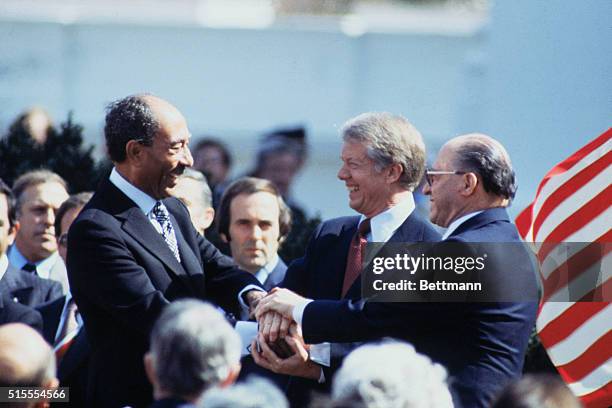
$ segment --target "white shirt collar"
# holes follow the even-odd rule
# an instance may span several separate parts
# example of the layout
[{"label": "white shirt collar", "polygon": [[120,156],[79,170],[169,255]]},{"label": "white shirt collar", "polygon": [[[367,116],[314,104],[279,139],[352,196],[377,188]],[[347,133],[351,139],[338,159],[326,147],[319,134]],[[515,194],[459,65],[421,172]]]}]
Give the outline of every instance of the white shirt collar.
[{"label": "white shirt collar", "polygon": [[9,262],[8,258],[5,253],[0,256],[0,280],[2,279],[8,268]]},{"label": "white shirt collar", "polygon": [[[57,262],[64,262],[60,258],[58,253],[55,252],[48,257],[40,261],[33,263],[36,267],[36,272],[39,277],[49,279],[51,271]],[[8,252],[8,259],[11,265],[20,271],[29,261],[25,257],[19,250],[16,244],[13,244],[10,248]]]},{"label": "white shirt collar", "polygon": [[442,237],[442,240],[446,240],[458,227],[466,221],[484,211],[480,210],[478,211],[466,214],[455,220],[451,223],[445,232]]},{"label": "white shirt collar", "polygon": [[[368,241],[373,242],[387,242],[393,234],[403,223],[415,209],[415,203],[412,194],[410,194],[407,199],[373,217],[370,222],[371,230],[367,237]],[[361,223],[366,217],[362,215],[359,223]]]},{"label": "white shirt collar", "polygon": [[278,254],[276,254],[272,260],[255,273],[255,276],[261,284],[264,284],[269,275],[271,274],[274,269],[278,264],[279,260]]},{"label": "white shirt collar", "polygon": [[157,201],[153,198],[136,187],[128,181],[113,167],[109,179],[115,186],[129,198],[136,203],[146,216],[151,212]]}]

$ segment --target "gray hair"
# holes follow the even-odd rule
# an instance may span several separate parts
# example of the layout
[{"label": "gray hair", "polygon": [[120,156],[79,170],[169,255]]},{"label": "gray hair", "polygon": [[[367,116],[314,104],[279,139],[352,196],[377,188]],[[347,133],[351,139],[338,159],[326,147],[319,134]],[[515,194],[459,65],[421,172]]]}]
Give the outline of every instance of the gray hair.
[{"label": "gray hair", "polygon": [[15,213],[19,216],[23,203],[24,191],[31,187],[47,183],[59,183],[66,191],[68,188],[66,181],[58,174],[46,169],[28,171],[16,179],[13,185],[13,194],[15,198]]},{"label": "gray hair", "polygon": [[249,376],[245,382],[223,389],[219,388],[211,389],[205,393],[202,400],[201,407],[212,408],[267,408],[271,407],[278,408],[288,408],[289,406],[286,398],[281,392],[273,383],[266,379],[253,376]]},{"label": "gray hair", "polygon": [[199,171],[189,168],[185,168],[184,172],[179,176],[179,180],[183,178],[184,179],[191,179],[197,182],[201,186],[200,190],[201,204],[203,208],[212,207],[213,202],[212,197],[212,192],[209,185],[205,175]]},{"label": "gray hair", "polygon": [[354,402],[356,406],[402,408],[440,408],[453,407],[452,400],[446,381],[446,371],[440,364],[435,364],[427,357],[417,353],[410,344],[393,341],[376,344],[370,344],[359,347],[348,355],[344,360],[340,369],[335,375],[332,388],[332,397],[334,401]]},{"label": "gray hair", "polygon": [[424,143],[420,132],[404,117],[384,112],[380,113],[372,112],[362,114],[347,121],[340,131],[345,142],[359,142],[366,145],[368,157],[374,161],[377,172],[391,165],[398,164],[402,165],[402,173],[398,182],[405,188],[412,191],[419,183],[424,173],[426,156]]},{"label": "gray hair", "polygon": [[152,330],[150,352],[152,356],[153,365],[160,387],[176,396],[191,396],[198,395],[208,388],[226,379],[233,368],[239,364],[241,351],[241,341],[238,335],[220,312],[210,304],[195,299],[175,301],[165,308]]}]

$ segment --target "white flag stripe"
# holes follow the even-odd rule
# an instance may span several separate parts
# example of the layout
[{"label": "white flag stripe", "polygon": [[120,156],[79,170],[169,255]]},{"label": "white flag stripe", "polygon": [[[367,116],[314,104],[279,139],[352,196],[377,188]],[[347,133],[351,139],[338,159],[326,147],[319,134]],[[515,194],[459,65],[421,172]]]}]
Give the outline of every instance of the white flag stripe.
[{"label": "white flag stripe", "polygon": [[592,242],[596,239],[609,232],[612,225],[612,207],[609,207],[597,217],[592,220],[582,228],[571,235],[565,240],[568,242]]},{"label": "white flag stripe", "polygon": [[568,300],[577,301],[605,282],[609,280],[612,273],[610,269],[612,261],[612,253],[609,253],[601,262],[597,262],[589,268],[585,270],[571,282],[553,294],[547,302],[567,301]]},{"label": "white flag stripe", "polygon": [[612,147],[612,140],[609,140],[583,158],[567,171],[556,175],[549,179],[536,198],[533,208],[533,214],[537,214],[543,206],[543,199],[545,199],[574,176],[594,162],[605,155]]},{"label": "white flag stripe", "polygon": [[568,386],[575,395],[580,396],[588,394],[604,386],[610,382],[612,378],[612,358],[607,360],[604,364],[598,367],[582,379],[576,382],[568,384]]},{"label": "white flag stripe", "polygon": [[554,302],[550,303],[544,303],[542,307],[539,315],[536,322],[537,331],[539,332],[543,330],[547,325],[558,317],[572,306],[575,302]]},{"label": "white flag stripe", "polygon": [[594,178],[574,192],[552,210],[545,219],[535,237],[536,241],[544,241],[554,229],[559,226],[560,222],[565,220],[597,195],[602,192],[602,185],[608,185],[612,177],[612,166],[608,166],[608,168],[600,173]]},{"label": "white flag stripe", "polygon": [[541,273],[544,278],[548,278],[553,271],[560,265],[568,261],[572,257],[590,244],[589,242],[577,242],[570,244],[562,243],[558,245],[552,250],[549,253],[541,264]]},{"label": "white flag stripe", "polygon": [[610,322],[612,322],[612,307],[610,304],[587,320],[566,338],[547,350],[552,360],[556,366],[564,365],[572,361],[581,355],[587,348],[610,330]]}]

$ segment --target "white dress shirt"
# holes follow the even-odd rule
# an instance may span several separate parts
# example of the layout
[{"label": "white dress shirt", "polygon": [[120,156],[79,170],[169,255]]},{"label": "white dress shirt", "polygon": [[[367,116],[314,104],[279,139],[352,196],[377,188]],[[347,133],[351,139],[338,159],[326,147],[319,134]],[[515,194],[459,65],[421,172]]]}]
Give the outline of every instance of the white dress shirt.
[{"label": "white dress shirt", "polygon": [[[57,262],[63,262],[60,258],[58,253],[56,251],[48,257],[40,261],[33,263],[36,267],[36,274],[42,278],[49,279],[51,271]],[[10,248],[8,252],[8,259],[11,265],[20,271],[26,264],[30,263],[25,257],[19,250],[14,243]]]},{"label": "white dress shirt", "polygon": [[2,254],[0,257],[0,280],[1,280],[6,272],[7,268],[8,270],[9,263],[8,256],[7,258],[6,254]]},{"label": "white dress shirt", "polygon": [[483,210],[479,210],[462,216],[455,220],[450,224],[445,232],[442,237],[442,240],[446,240],[459,226],[468,220],[477,215],[483,212]]}]

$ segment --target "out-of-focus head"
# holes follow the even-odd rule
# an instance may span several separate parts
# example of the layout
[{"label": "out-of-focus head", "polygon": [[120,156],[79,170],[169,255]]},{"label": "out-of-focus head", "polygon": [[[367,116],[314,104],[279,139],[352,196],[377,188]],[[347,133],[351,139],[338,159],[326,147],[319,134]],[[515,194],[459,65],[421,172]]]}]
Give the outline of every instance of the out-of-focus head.
[{"label": "out-of-focus head", "polygon": [[508,205],[514,197],[517,188],[513,168],[508,154],[503,146],[496,140],[487,135],[479,134],[467,134],[452,139],[443,145],[432,168],[427,173],[427,183],[423,189],[423,193],[430,196],[430,218],[432,222],[440,226],[445,227],[463,215],[478,210],[495,207],[503,207]]},{"label": "out-of-focus head", "polygon": [[213,187],[224,182],[228,178],[232,163],[232,157],[229,150],[225,144],[218,140],[213,138],[204,138],[199,141],[193,150],[194,162],[194,168],[204,174]]},{"label": "out-of-focus head", "polygon": [[13,192],[16,202],[15,207],[16,231],[15,242],[20,252],[31,262],[37,262],[48,257],[57,250],[57,245],[54,226],[56,213],[61,205],[68,197],[66,182],[57,174],[47,170],[35,170],[24,174],[15,181],[13,188]]},{"label": "out-of-focus head", "polygon": [[294,179],[304,163],[306,155],[306,146],[304,142],[301,142],[288,137],[274,134],[264,139],[259,148],[257,154],[255,170],[251,173],[255,177],[261,178],[272,181],[278,189],[283,197],[287,197]]},{"label": "out-of-focus head", "polygon": [[8,247],[11,243],[12,239],[11,235],[14,222],[13,215],[13,208],[14,202],[11,190],[8,186],[1,178],[0,180],[0,256],[6,253]]},{"label": "out-of-focus head", "polygon": [[66,263],[67,245],[67,238],[69,229],[72,224],[78,215],[94,194],[91,192],[84,192],[72,195],[67,200],[63,202],[58,211],[55,220],[55,231],[58,247],[58,252],[64,261]]},{"label": "out-of-focus head", "polygon": [[288,408],[289,404],[285,396],[273,383],[266,379],[253,376],[249,376],[246,381],[234,385],[223,389],[212,389],[204,394],[201,406],[208,408],[267,408],[271,407],[278,408]]},{"label": "out-of-focus head", "polygon": [[223,386],[231,384],[237,376],[240,369],[241,341],[238,335],[220,312],[210,304],[196,300],[180,300],[172,303],[165,308],[152,330],[150,342],[150,350],[145,356],[145,367],[149,378],[153,385],[156,399],[168,397],[179,397],[193,402],[199,399],[203,391],[214,386]]},{"label": "out-of-focus head", "polygon": [[348,355],[344,360],[340,369],[335,375],[332,390],[332,397],[337,406],[389,407],[420,408],[436,407],[438,408],[453,407],[452,400],[446,381],[446,370],[441,366],[432,362],[429,358],[416,352],[410,344],[397,342],[385,342],[378,344],[370,344],[359,347]]},{"label": "out-of-focus head", "polygon": [[240,267],[250,272],[255,273],[261,268],[276,258],[279,247],[291,230],[291,213],[278,190],[271,181],[252,177],[245,177],[235,181],[225,190],[219,207],[218,222],[219,232],[224,240],[229,242],[233,258]]},{"label": "out-of-focus head", "polygon": [[207,182],[206,178],[201,172],[191,169],[185,169],[184,173],[180,176],[175,187],[172,189],[171,194],[183,202],[188,208],[192,222],[198,232],[203,236],[205,231],[213,222],[215,213],[212,203],[212,192]]},{"label": "out-of-focus head", "polygon": [[508,385],[500,394],[492,406],[494,408],[581,408],[581,404],[566,385],[558,376],[550,374],[533,374],[525,376],[519,380]]},{"label": "out-of-focus head", "polygon": [[425,163],[425,147],[420,133],[411,123],[401,116],[388,113],[364,113],[346,122],[341,131],[344,142],[341,154],[342,166],[337,175],[340,180],[344,182],[349,192],[349,205],[356,211],[368,217],[374,216],[395,204],[394,200],[397,194],[413,190],[418,184],[423,174]]},{"label": "out-of-focus head", "polygon": [[105,135],[108,153],[120,173],[139,189],[155,199],[165,198],[170,195],[170,189],[176,185],[178,177],[183,173],[184,169],[193,165],[193,160],[188,145],[191,136],[185,119],[178,109],[166,101],[153,95],[144,94],[130,96],[111,103],[107,108]]},{"label": "out-of-focus head", "polygon": [[23,113],[15,120],[11,126],[11,131],[13,131],[17,128],[23,129],[33,140],[37,144],[41,145],[45,143],[47,139],[48,133],[53,124],[51,117],[45,110],[39,107],[34,107],[29,109]]},{"label": "out-of-focus head", "polygon": [[[58,386],[58,381],[55,376],[56,363],[53,351],[40,334],[30,327],[20,323],[13,323],[0,326],[0,387],[43,387],[53,389]],[[14,406],[45,406],[42,402]]]}]

